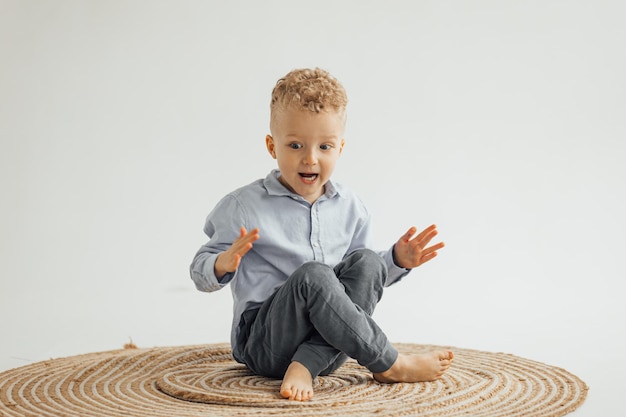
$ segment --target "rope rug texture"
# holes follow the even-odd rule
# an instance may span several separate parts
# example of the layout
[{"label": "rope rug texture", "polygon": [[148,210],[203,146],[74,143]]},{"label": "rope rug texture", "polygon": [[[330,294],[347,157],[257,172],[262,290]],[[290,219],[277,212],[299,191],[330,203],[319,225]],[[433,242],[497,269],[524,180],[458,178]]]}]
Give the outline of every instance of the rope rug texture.
[{"label": "rope rug texture", "polygon": [[208,417],[215,416],[473,416],[563,416],[575,410],[585,400],[588,388],[581,379],[562,369],[508,354],[485,352],[459,348],[409,344],[396,344],[398,350],[405,353],[420,353],[434,349],[451,348],[455,354],[453,366],[439,381],[409,384],[381,384],[373,380],[370,372],[353,361],[349,361],[334,374],[316,378],[314,400],[305,403],[283,400],[278,394],[281,381],[256,376],[232,360],[228,344],[120,350],[82,355],[40,362],[0,373],[0,416],[135,416],[139,417],[152,416]]}]

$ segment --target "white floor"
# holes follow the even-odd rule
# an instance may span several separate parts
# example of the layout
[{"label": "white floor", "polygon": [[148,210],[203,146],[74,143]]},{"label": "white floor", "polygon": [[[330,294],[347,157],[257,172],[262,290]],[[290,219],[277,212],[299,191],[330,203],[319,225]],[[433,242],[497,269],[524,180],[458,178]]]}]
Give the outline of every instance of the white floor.
[{"label": "white floor", "polygon": [[228,191],[265,175],[275,165],[264,149],[270,90],[277,78],[297,66],[320,66],[331,70],[346,86],[350,99],[346,146],[334,176],[359,193],[374,215],[378,248],[387,249],[409,226],[437,223],[446,247],[438,258],[387,290],[375,316],[392,341],[446,345],[509,353],[561,367],[581,377],[591,388],[586,402],[573,417],[624,416],[622,388],[626,367],[626,304],[624,298],[626,235],[626,102],[625,5],[618,1],[456,1],[324,2],[304,12],[292,1],[226,3],[181,1],[89,2],[62,0],[53,2],[0,0],[0,318],[0,371],[47,359],[118,348],[131,339],[141,347],[197,344],[228,341],[232,301],[228,290],[209,295],[196,292],[186,270],[194,253],[203,242],[202,224],[211,207]]}]

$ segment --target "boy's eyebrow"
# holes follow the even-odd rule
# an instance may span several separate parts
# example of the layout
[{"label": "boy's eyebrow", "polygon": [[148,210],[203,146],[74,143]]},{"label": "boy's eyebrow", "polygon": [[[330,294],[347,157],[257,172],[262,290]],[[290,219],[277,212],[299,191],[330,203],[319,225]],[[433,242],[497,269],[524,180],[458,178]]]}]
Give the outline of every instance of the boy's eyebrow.
[{"label": "boy's eyebrow", "polygon": [[[339,136],[332,134],[328,134],[330,135],[322,136],[321,135],[321,139],[324,140],[340,140],[340,136]],[[301,136],[297,133],[293,132],[295,133],[289,133],[285,134],[285,137],[288,138],[300,138]]]},{"label": "boy's eyebrow", "polygon": [[296,134],[286,134],[285,137],[286,140],[293,141],[295,140],[300,141],[302,140],[300,136]]}]

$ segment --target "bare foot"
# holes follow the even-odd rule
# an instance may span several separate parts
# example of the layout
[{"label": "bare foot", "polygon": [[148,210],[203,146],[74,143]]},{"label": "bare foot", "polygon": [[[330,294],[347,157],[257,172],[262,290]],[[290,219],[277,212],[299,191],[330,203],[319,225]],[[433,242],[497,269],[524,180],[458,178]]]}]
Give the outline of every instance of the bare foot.
[{"label": "bare foot", "polygon": [[453,352],[446,350],[442,350],[416,355],[410,355],[400,354],[390,369],[384,372],[372,374],[375,380],[385,383],[408,382],[418,382],[433,381],[440,378],[451,365],[454,357]]},{"label": "bare foot", "polygon": [[292,361],[284,376],[280,391],[281,396],[290,400],[303,401],[309,401],[313,396],[313,383],[311,374],[305,366],[298,362]]}]

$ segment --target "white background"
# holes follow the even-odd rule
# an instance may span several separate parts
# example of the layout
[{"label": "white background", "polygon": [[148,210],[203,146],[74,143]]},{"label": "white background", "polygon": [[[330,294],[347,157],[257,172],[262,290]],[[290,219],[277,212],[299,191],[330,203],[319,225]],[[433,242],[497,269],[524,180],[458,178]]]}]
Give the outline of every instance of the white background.
[{"label": "white background", "polygon": [[344,83],[350,97],[346,145],[334,178],[359,192],[375,216],[378,249],[388,248],[409,226],[436,223],[447,246],[436,260],[418,269],[386,293],[375,316],[392,341],[437,344],[510,353],[565,368],[590,384],[589,398],[574,416],[618,415],[621,409],[626,346],[624,289],[626,142],[626,7],[621,1],[230,1],[0,1],[0,337],[0,371],[55,357],[119,348],[131,338],[140,348],[228,341],[232,303],[229,289],[208,295],[196,291],[186,268],[205,237],[202,232],[205,216],[225,193],[266,175],[276,164],[265,151],[270,92],[276,80],[293,68],[319,66],[328,70]]}]

